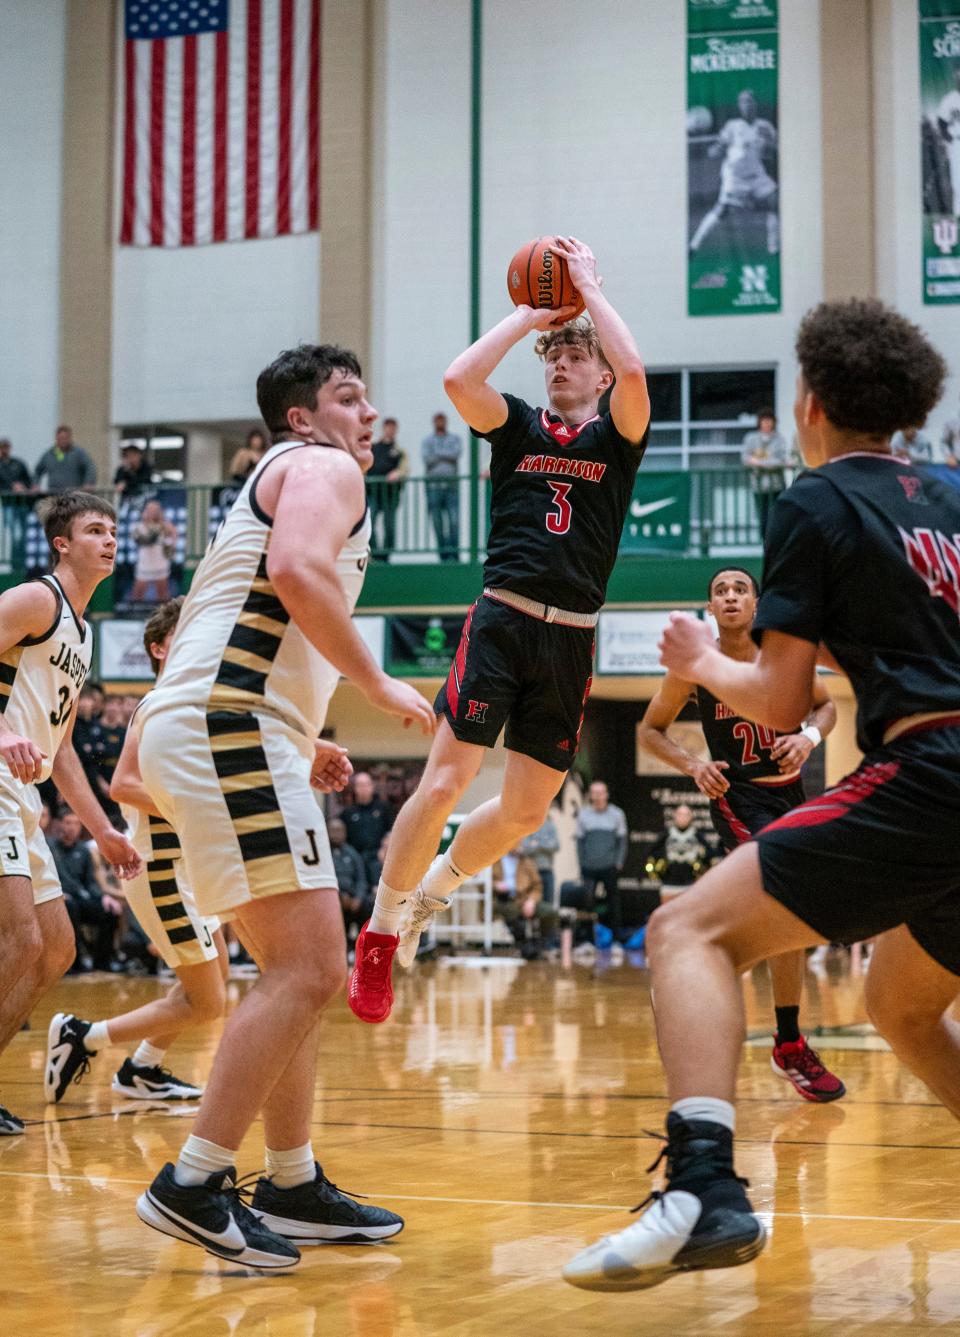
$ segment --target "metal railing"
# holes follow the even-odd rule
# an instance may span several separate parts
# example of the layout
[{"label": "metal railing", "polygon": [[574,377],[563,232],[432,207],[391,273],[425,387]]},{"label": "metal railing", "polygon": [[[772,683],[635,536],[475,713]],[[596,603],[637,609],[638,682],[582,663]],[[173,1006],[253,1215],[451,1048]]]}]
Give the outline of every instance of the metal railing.
[{"label": "metal railing", "polygon": [[[482,560],[489,516],[489,479],[463,476],[440,480],[418,476],[396,483],[368,479],[368,495],[374,527],[373,559],[398,563]],[[116,505],[118,513],[118,567],[135,567],[139,549],[134,530],[146,500],[158,499],[178,535],[170,557],[175,570],[196,566],[236,497],[237,489],[229,485],[158,485],[128,498],[108,488],[95,491]],[[683,552],[694,555],[728,555],[757,550],[762,543],[751,471],[741,468],[692,469],[689,513]],[[31,493],[1,493],[0,498],[0,570],[31,574],[48,568],[48,551],[37,509],[42,497]],[[644,473],[642,469],[637,489],[642,489]]]}]

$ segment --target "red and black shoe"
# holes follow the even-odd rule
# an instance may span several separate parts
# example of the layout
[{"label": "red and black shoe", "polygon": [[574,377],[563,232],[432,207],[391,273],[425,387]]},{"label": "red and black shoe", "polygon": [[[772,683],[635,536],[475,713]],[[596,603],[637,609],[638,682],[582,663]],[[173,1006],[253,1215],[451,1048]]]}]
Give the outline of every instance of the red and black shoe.
[{"label": "red and black shoe", "polygon": [[400,941],[400,936],[369,933],[369,919],[362,927],[355,944],[355,962],[348,984],[348,1004],[357,1017],[369,1023],[378,1023],[387,1019],[391,1011],[394,997],[391,978],[392,961]]},{"label": "red and black shoe", "polygon": [[839,1099],[845,1095],[846,1089],[841,1080],[824,1066],[817,1052],[808,1046],[804,1036],[793,1042],[782,1042],[775,1034],[771,1065],[775,1074],[790,1082],[805,1100],[817,1103],[828,1103]]}]

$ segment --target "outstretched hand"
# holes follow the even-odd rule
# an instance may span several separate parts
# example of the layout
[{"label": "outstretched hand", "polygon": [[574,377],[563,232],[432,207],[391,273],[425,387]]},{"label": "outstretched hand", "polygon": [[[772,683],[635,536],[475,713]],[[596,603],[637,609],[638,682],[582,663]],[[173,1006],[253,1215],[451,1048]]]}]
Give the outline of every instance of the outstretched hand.
[{"label": "outstretched hand", "polygon": [[345,788],[353,774],[353,766],[349,759],[346,749],[329,740],[317,738],[314,743],[315,755],[310,774],[310,785],[322,793],[340,792]]},{"label": "outstretched hand", "polygon": [[553,241],[554,249],[566,262],[572,283],[582,296],[592,288],[602,287],[602,281],[597,272],[597,261],[590,247],[575,237],[566,237],[556,236]]}]

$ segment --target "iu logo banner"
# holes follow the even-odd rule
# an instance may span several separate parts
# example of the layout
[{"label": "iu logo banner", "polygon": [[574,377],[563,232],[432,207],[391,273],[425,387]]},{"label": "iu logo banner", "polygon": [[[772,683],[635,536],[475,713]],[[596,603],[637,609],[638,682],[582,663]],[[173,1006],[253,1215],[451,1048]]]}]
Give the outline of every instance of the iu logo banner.
[{"label": "iu logo banner", "polygon": [[315,231],[319,226],[320,68],[321,0],[125,0],[124,80],[118,92],[124,103],[121,245],[177,247]]}]

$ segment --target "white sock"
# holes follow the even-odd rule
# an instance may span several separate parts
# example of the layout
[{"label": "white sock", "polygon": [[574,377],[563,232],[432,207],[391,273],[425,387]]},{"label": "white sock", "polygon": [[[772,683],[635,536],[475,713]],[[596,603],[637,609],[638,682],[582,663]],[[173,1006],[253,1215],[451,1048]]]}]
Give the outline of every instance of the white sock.
[{"label": "white sock", "polygon": [[313,1182],[316,1174],[315,1159],[311,1143],[309,1142],[300,1147],[287,1150],[279,1150],[265,1149],[265,1162],[266,1174],[273,1182],[276,1187],[283,1189],[293,1188],[304,1183]]},{"label": "white sock", "polygon": [[147,1067],[161,1067],[164,1058],[167,1051],[153,1046],[148,1041],[144,1040],[140,1044],[132,1057],[132,1061],[135,1065]]},{"label": "white sock", "polygon": [[699,1120],[717,1123],[728,1129],[731,1133],[735,1133],[735,1109],[733,1104],[722,1099],[707,1097],[688,1097],[675,1102],[671,1107],[671,1113],[676,1113],[685,1120]]},{"label": "white sock", "polygon": [[95,1053],[111,1044],[108,1031],[108,1023],[104,1021],[92,1023],[83,1040],[84,1047],[91,1053]]},{"label": "white sock", "polygon": [[445,899],[460,887],[469,875],[461,871],[453,861],[449,849],[446,853],[437,855],[424,877],[421,884],[424,894],[436,899]]},{"label": "white sock", "polygon": [[399,891],[391,887],[381,879],[378,887],[375,905],[368,924],[368,932],[396,936],[404,913],[403,909],[412,894],[411,890]]},{"label": "white sock", "polygon": [[191,1134],[184,1143],[174,1169],[174,1177],[177,1184],[185,1187],[203,1184],[210,1175],[222,1170],[234,1167],[236,1152]]}]

